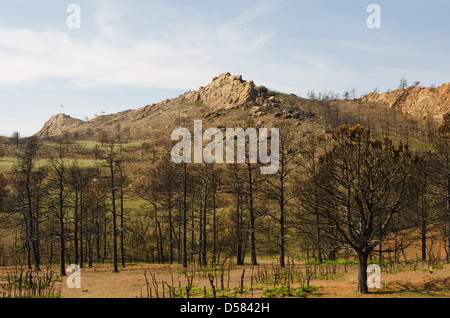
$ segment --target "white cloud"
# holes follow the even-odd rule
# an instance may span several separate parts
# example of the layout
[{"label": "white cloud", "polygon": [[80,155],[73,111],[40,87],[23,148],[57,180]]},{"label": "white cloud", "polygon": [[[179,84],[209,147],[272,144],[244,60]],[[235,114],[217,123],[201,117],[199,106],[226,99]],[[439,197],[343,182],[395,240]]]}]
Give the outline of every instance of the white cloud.
[{"label": "white cloud", "polygon": [[[59,31],[49,32],[36,32],[29,30],[10,30],[0,27],[0,66],[2,70],[0,74],[0,85],[15,84],[26,81],[47,77],[66,78],[85,85],[106,84],[114,84],[144,86],[158,86],[165,87],[174,85],[162,79],[166,67],[164,61],[176,58],[176,54],[171,54],[169,46],[163,43],[137,43],[129,42],[127,46],[119,47],[96,39],[87,44],[75,43],[68,34]],[[174,77],[175,85],[179,85]]]},{"label": "white cloud", "polygon": [[86,86],[105,85],[124,85],[178,89],[191,85],[204,84],[206,78],[211,77],[216,70],[220,72],[227,71],[231,63],[245,65],[275,34],[275,30],[258,30],[246,24],[270,10],[266,1],[255,9],[253,14],[243,19],[245,12],[235,20],[222,25],[206,25],[198,22],[187,25],[180,25],[180,35],[172,38],[153,39],[149,36],[139,40],[122,33],[119,25],[126,10],[98,0],[100,10],[96,20],[100,33],[91,36],[90,41],[80,41],[70,35],[71,30],[42,32],[25,29],[19,30],[10,29],[0,26],[0,85],[10,85],[45,78],[59,78],[71,80],[78,85]]}]

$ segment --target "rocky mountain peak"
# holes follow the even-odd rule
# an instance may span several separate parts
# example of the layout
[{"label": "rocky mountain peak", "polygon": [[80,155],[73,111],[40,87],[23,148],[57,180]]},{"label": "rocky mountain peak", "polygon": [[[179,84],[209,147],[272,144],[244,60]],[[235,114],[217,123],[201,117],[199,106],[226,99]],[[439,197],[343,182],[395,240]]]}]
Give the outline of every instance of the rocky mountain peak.
[{"label": "rocky mountain peak", "polygon": [[391,92],[380,94],[375,94],[371,93],[363,99],[363,102],[380,104],[392,108],[396,108],[404,113],[409,114],[416,118],[429,118],[441,121],[444,114],[450,111],[450,84],[444,84],[439,87],[433,87],[423,88],[416,86],[411,86],[406,89],[401,88]]},{"label": "rocky mountain peak", "polygon": [[69,130],[75,128],[85,122],[79,119],[75,119],[65,114],[60,113],[60,114],[53,116],[45,123],[43,127],[36,135],[37,137],[42,138],[46,138],[52,136],[60,136]]},{"label": "rocky mountain peak", "polygon": [[196,103],[201,104],[212,110],[222,109],[223,108],[228,109],[237,106],[253,106],[258,100],[262,100],[266,98],[268,90],[264,86],[257,87],[253,81],[247,81],[243,80],[241,75],[233,76],[228,72],[215,77],[208,86],[202,87],[197,91],[190,93],[185,96],[186,101],[190,103]]}]

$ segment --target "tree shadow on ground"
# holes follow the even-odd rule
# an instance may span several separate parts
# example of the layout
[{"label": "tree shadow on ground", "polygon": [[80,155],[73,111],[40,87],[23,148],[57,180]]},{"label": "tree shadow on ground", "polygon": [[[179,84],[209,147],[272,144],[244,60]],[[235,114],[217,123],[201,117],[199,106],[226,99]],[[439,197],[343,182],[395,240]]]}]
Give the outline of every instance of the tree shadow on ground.
[{"label": "tree shadow on ground", "polygon": [[436,292],[443,292],[450,293],[450,277],[445,277],[447,278],[434,279],[430,281],[422,283],[413,283],[401,281],[390,282],[386,290],[380,290],[372,293],[372,294],[385,295],[389,295],[401,293],[413,293],[428,294],[432,295]]}]

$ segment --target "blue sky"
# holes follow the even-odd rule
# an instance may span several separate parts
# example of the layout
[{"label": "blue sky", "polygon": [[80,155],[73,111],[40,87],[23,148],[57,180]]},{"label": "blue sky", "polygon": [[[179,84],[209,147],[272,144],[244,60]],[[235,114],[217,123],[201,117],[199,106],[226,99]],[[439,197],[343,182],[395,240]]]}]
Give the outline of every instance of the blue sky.
[{"label": "blue sky", "polygon": [[[0,135],[8,136],[18,130],[23,137],[37,132],[49,117],[60,112],[60,105],[64,105],[64,113],[80,119],[91,118],[104,112],[109,114],[158,102],[208,84],[214,76],[228,72],[272,89],[305,97],[308,90],[342,92],[355,88],[359,94],[370,92],[376,87],[382,91],[396,88],[403,76],[410,82],[419,81],[425,86],[441,85],[450,81],[450,66],[449,60],[450,0],[415,1],[388,0],[244,0],[219,1],[215,0],[69,0],[0,0]],[[381,29],[368,29],[366,22],[368,17],[367,8],[373,2],[381,7]],[[68,29],[66,22],[70,15],[66,8],[71,4],[78,4],[81,10],[81,29]]]}]

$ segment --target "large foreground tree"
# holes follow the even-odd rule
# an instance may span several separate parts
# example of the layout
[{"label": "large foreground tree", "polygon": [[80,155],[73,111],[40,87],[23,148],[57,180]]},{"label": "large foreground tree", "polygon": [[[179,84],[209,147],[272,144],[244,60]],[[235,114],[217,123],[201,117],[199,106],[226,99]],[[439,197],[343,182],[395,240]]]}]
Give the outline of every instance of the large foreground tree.
[{"label": "large foreground tree", "polygon": [[353,128],[340,127],[333,137],[334,147],[320,158],[316,180],[317,188],[320,193],[320,203],[319,212],[321,216],[331,221],[338,233],[338,239],[343,246],[354,251],[357,257],[359,265],[358,292],[364,294],[368,294],[367,275],[368,259],[371,253],[376,247],[393,229],[390,225],[393,218],[403,212],[410,198],[409,187],[415,164],[420,160],[409,151],[407,146],[400,142],[396,147],[388,137],[381,140],[371,138],[370,132],[358,125]]}]

